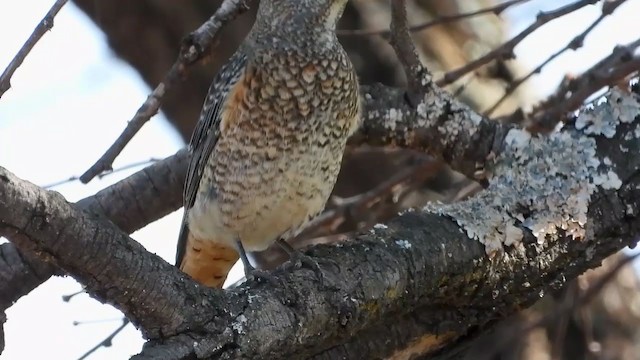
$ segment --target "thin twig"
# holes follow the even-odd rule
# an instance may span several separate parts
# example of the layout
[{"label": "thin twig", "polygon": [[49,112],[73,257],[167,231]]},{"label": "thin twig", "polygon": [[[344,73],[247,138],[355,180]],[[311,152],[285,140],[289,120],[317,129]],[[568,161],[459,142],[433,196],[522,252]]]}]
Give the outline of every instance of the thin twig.
[{"label": "thin twig", "polygon": [[73,326],[77,326],[91,324],[97,324],[109,322],[113,322],[118,320],[121,321],[123,317],[117,317],[119,318],[103,319],[91,320],[81,321],[77,321],[77,320],[72,322]]},{"label": "thin twig", "polygon": [[[409,27],[409,31],[414,32],[419,32],[434,26],[458,21],[477,16],[492,13],[496,15],[499,15],[511,6],[531,1],[532,0],[510,0],[497,5],[469,12],[449,15],[444,15],[425,23]],[[350,37],[351,36],[364,36],[379,35],[385,37],[390,35],[391,31],[387,29],[376,30],[358,29],[353,30],[338,30],[337,33],[340,36]]]},{"label": "thin twig", "polygon": [[[589,97],[603,87],[617,84],[622,79],[640,70],[640,56],[634,55],[640,45],[640,38],[625,46],[616,46],[610,55],[603,59],[579,76],[571,78],[567,77],[560,85],[554,94],[536,106],[531,113],[527,115],[528,121],[527,130],[534,132],[543,132],[554,128],[557,123],[562,120],[564,115],[579,108]],[[517,121],[518,114],[515,113],[499,120],[509,122]]]},{"label": "thin twig", "polygon": [[408,86],[410,91],[409,96],[418,96],[424,92],[425,87],[431,83],[431,75],[424,67],[421,62],[409,31],[407,19],[406,4],[406,0],[392,0],[391,7],[391,33],[390,42],[398,58],[404,69],[407,79]]},{"label": "thin twig", "polygon": [[[117,168],[113,169],[108,172],[102,173],[97,177],[101,179],[107,176],[120,172],[134,168],[142,166],[146,166],[161,160],[162,159],[156,158],[150,158],[150,159],[133,163]],[[79,180],[81,178],[78,176],[72,176],[66,179],[57,181],[46,185],[40,186],[45,189],[49,189],[55,187],[68,183]]]},{"label": "thin twig", "polygon": [[539,74],[544,67],[568,50],[575,51],[584,46],[584,41],[590,32],[594,29],[619,6],[627,0],[615,0],[613,1],[605,2],[606,6],[604,6],[601,15],[581,33],[568,42],[565,47],[564,47],[553,54],[526,75],[512,82],[505,90],[505,94],[488,109],[484,114],[486,116],[490,116],[508,97],[514,93],[516,89],[529,79],[535,74]]},{"label": "thin twig", "polygon": [[158,112],[162,101],[167,91],[187,75],[190,67],[204,57],[207,51],[223,26],[247,9],[246,0],[225,0],[220,6],[214,15],[184,40],[178,58],[162,80],[139,108],[122,133],[96,163],[87,170],[80,178],[81,183],[87,183],[100,174],[105,171],[111,170],[113,162],[135,135],[150,118]]},{"label": "thin twig", "polygon": [[23,62],[39,40],[40,40],[45,33],[53,27],[54,19],[63,6],[69,1],[67,0],[57,0],[37,26],[18,52],[9,64],[0,77],[0,99],[4,93],[10,89],[11,85],[11,78],[15,72]]},{"label": "thin twig", "polygon": [[539,13],[535,21],[529,26],[517,35],[497,48],[493,50],[481,57],[468,63],[457,69],[446,73],[443,77],[436,82],[437,85],[444,86],[453,83],[466,74],[477,69],[495,59],[509,59],[515,57],[513,52],[515,47],[530,34],[551,21],[571,13],[584,7],[595,3],[600,0],[580,0],[551,11]]},{"label": "thin twig", "polygon": [[62,300],[65,302],[69,302],[72,298],[78,295],[85,293],[85,289],[84,288],[81,290],[67,295],[63,295],[62,298]]},{"label": "thin twig", "polygon": [[89,350],[77,360],[81,360],[85,359],[102,347],[109,347],[112,345],[112,341],[116,335],[120,333],[130,322],[128,319],[123,317],[122,320],[122,324],[117,328],[107,337],[102,341]]}]

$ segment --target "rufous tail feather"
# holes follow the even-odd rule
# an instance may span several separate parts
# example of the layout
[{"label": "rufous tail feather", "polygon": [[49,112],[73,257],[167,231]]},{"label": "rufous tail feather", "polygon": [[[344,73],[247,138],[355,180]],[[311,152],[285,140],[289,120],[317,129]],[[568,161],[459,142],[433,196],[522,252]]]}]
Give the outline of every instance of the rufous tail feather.
[{"label": "rufous tail feather", "polygon": [[187,239],[184,256],[180,265],[181,270],[203,285],[210,287],[222,288],[230,270],[240,257],[235,248],[215,241],[198,239],[194,237],[189,232]]}]

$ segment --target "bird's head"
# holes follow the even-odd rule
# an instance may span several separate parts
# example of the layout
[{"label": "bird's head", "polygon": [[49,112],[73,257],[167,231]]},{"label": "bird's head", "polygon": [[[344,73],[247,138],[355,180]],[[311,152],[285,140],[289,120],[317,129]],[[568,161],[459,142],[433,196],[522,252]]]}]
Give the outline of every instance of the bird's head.
[{"label": "bird's head", "polygon": [[274,28],[283,27],[297,27],[300,31],[312,27],[318,30],[324,30],[335,31],[336,25],[344,10],[348,0],[260,0],[260,3],[257,16],[257,21],[262,22],[266,22]]}]

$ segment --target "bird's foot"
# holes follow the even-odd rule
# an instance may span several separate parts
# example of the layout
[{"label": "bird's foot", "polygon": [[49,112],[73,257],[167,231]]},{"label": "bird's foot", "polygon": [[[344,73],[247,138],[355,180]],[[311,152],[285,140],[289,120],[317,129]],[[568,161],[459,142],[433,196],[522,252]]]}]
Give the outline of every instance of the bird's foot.
[{"label": "bird's foot", "polygon": [[246,281],[255,281],[259,283],[267,283],[272,285],[275,287],[279,287],[282,285],[278,279],[272,274],[268,271],[257,269],[252,266],[247,268],[245,265],[245,275]]},{"label": "bird's foot", "polygon": [[284,265],[285,269],[298,269],[305,268],[311,270],[315,275],[322,286],[326,286],[328,282],[326,277],[325,272],[320,266],[320,262],[327,263],[327,265],[336,266],[338,265],[335,262],[329,259],[322,259],[319,261],[308,255],[307,255],[297,250],[289,255],[291,259]]},{"label": "bird's foot", "polygon": [[244,267],[246,281],[254,281],[258,282],[269,283],[275,287],[278,287],[282,285],[276,278],[276,277],[269,272],[262,270],[257,269],[251,264],[249,260],[246,252],[241,242],[237,239],[237,248]]},{"label": "bird's foot", "polygon": [[[310,256],[305,254],[289,245],[284,239],[278,239],[277,242],[280,246],[289,256],[289,261],[285,263],[283,267],[286,269],[297,269],[306,268],[312,270],[320,282],[322,286],[326,286],[327,284],[325,273],[320,266],[318,261]],[[322,258],[321,262],[331,266],[338,267],[337,263],[330,259]]]}]

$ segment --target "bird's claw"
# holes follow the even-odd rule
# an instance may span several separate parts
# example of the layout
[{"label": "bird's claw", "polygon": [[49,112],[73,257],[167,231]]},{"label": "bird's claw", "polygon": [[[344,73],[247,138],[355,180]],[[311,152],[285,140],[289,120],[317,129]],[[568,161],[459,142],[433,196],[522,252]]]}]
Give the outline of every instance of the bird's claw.
[{"label": "bird's claw", "polygon": [[[313,271],[316,276],[320,282],[323,286],[327,284],[325,273],[322,269],[318,261],[311,257],[299,251],[296,251],[290,255],[289,261],[285,264],[285,268],[293,269],[297,269],[306,268]],[[323,259],[322,261],[332,263],[332,265],[338,266],[332,261],[327,259]]]},{"label": "bird's claw", "polygon": [[280,286],[280,283],[274,275],[267,271],[262,270],[251,267],[252,268],[245,268],[245,277],[247,282],[252,281],[260,282],[264,283],[268,283],[276,287]]}]

